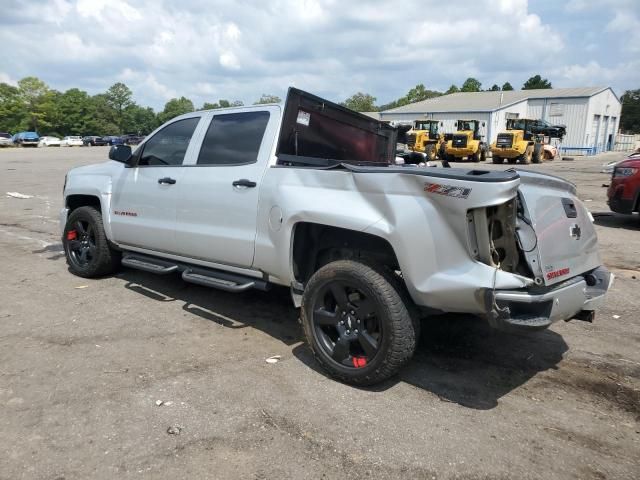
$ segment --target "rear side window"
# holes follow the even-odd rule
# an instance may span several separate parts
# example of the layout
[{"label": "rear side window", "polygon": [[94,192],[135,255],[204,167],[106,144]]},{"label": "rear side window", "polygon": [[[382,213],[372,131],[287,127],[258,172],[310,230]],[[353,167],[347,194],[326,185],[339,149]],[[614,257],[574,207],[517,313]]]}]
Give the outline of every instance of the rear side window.
[{"label": "rear side window", "polygon": [[260,147],[269,118],[269,112],[265,111],[254,112],[233,113],[214,116],[204,139],[197,162],[200,165],[239,165],[256,163]]},{"label": "rear side window", "polygon": [[200,118],[195,117],[177,121],[168,125],[158,132],[145,143],[138,165],[145,166],[156,166],[181,165],[184,159],[189,143]]}]

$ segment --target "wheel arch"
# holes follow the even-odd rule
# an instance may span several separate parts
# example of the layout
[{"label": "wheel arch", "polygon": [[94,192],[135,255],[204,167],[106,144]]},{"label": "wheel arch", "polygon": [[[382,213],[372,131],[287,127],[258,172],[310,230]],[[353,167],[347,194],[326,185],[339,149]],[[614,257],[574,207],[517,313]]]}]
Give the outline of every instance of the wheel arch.
[{"label": "wheel arch", "polygon": [[69,194],[65,199],[65,206],[69,209],[69,213],[73,212],[76,209],[83,206],[89,206],[93,207],[102,212],[102,206],[101,201],[99,197],[95,195],[81,194]]},{"label": "wheel arch", "polygon": [[299,222],[294,225],[292,236],[291,253],[291,263],[295,280],[303,285],[319,267],[331,261],[346,259],[356,260],[365,258],[395,270],[400,268],[398,259],[390,243],[381,236],[356,230],[311,222]]}]

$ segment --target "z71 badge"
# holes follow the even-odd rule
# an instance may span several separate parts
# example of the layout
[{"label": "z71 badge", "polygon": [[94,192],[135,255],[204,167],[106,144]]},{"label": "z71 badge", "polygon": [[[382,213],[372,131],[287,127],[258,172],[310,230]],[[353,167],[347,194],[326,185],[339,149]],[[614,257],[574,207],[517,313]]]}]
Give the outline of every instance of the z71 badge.
[{"label": "z71 badge", "polygon": [[472,190],[471,188],[437,184],[431,183],[425,183],[424,190],[426,192],[439,194],[456,198],[461,198],[465,199],[468,197]]}]

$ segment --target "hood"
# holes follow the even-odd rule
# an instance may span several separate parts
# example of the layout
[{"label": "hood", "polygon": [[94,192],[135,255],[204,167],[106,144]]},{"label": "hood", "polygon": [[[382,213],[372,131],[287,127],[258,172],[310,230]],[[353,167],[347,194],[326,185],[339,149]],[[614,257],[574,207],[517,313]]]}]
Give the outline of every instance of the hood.
[{"label": "hood", "polygon": [[69,173],[69,175],[111,175],[117,170],[122,168],[123,164],[110,160],[106,162],[73,168]]}]

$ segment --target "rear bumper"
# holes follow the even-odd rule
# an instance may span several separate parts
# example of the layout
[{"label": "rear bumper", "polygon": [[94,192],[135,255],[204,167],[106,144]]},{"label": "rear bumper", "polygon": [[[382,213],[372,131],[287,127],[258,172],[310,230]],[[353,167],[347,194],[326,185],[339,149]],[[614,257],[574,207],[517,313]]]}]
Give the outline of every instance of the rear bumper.
[{"label": "rear bumper", "polygon": [[493,157],[505,158],[509,159],[516,158],[522,155],[525,151],[521,152],[514,148],[513,147],[509,148],[496,147],[492,147],[491,150]]},{"label": "rear bumper", "polygon": [[456,157],[464,157],[472,155],[477,151],[475,149],[470,147],[462,148],[450,148],[448,147],[446,151],[447,154]]},{"label": "rear bumper", "polygon": [[537,330],[546,328],[556,321],[563,320],[567,321],[577,317],[583,317],[592,312],[603,304],[606,292],[611,288],[614,277],[605,267],[599,267],[594,270],[583,275],[575,277],[561,284],[550,290],[540,293],[535,293],[525,290],[503,291],[487,291],[488,315],[489,322],[493,327],[503,330]]}]

